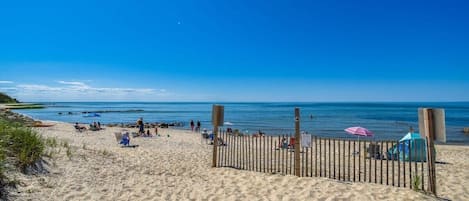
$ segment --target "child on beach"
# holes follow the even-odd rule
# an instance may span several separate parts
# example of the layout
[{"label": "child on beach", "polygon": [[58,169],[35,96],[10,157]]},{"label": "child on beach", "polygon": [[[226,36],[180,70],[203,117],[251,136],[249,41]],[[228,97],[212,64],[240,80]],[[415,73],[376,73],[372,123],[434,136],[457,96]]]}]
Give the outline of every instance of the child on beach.
[{"label": "child on beach", "polygon": [[147,130],[146,135],[144,136],[148,137],[152,137],[151,132],[150,134],[150,130]]},{"label": "child on beach", "polygon": [[120,142],[120,144],[124,145],[125,146],[129,146],[130,143],[130,139],[129,132],[123,132],[122,138]]}]

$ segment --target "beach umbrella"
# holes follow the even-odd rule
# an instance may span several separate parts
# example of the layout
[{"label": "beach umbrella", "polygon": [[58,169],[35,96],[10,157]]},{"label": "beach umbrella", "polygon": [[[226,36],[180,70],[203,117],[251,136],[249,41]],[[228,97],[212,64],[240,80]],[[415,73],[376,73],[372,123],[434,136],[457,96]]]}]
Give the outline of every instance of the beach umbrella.
[{"label": "beach umbrella", "polygon": [[360,136],[369,137],[373,136],[373,132],[365,128],[361,127],[350,127],[343,130],[347,132],[347,133],[358,136],[358,141]]},{"label": "beach umbrella", "polygon": [[[360,136],[365,136],[365,137],[369,136],[373,136],[373,132],[372,132],[365,128],[361,127],[350,127],[343,130],[347,132],[347,133],[358,136],[358,141]],[[358,150],[357,152],[353,153],[354,155],[359,154]]]},{"label": "beach umbrella", "polygon": [[361,127],[350,127],[343,130],[346,131],[348,133],[353,135],[357,135],[358,137],[363,136],[367,137],[369,136],[373,136],[373,132],[372,132],[365,128]]}]

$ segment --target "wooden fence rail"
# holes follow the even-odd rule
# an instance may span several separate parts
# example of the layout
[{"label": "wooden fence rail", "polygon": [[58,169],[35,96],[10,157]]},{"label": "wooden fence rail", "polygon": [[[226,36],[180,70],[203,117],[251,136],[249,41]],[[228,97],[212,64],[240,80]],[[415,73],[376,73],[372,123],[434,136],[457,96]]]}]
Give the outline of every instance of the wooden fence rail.
[{"label": "wooden fence rail", "polygon": [[218,158],[216,167],[229,167],[244,170],[269,173],[295,175],[295,163],[300,162],[300,170],[299,175],[303,177],[325,177],[342,181],[357,182],[364,182],[403,187],[416,188],[426,191],[425,182],[428,178],[425,143],[421,144],[411,141],[380,141],[333,138],[328,138],[316,136],[312,136],[310,147],[301,147],[300,159],[295,161],[295,139],[292,135],[262,136],[258,137],[235,135],[220,131],[218,136],[223,143],[216,145]]}]

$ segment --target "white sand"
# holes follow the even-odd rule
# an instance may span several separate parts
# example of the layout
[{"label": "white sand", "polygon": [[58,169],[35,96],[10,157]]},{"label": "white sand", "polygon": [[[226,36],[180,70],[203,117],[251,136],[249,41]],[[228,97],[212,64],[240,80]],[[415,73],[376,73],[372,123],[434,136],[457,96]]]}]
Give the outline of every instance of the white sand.
[{"label": "white sand", "polygon": [[[21,184],[18,189],[19,193],[15,194],[14,200],[436,200],[436,198],[408,189],[369,183],[349,183],[323,178],[303,178],[252,172],[225,168],[211,168],[211,146],[201,142],[199,135],[186,131],[167,129],[159,129],[161,137],[131,139],[131,144],[139,144],[138,148],[121,148],[117,143],[113,133],[121,128],[107,128],[102,131],[77,133],[71,124],[54,122],[56,126],[36,129],[45,137],[56,137],[61,140],[67,140],[72,146],[73,153],[71,161],[66,155],[65,147],[56,157],[56,161],[50,160],[50,174],[35,176],[16,175]],[[438,193],[441,198],[453,200],[469,200],[468,182],[469,178],[469,146],[438,146],[438,161],[443,161],[450,164],[437,164]]]}]

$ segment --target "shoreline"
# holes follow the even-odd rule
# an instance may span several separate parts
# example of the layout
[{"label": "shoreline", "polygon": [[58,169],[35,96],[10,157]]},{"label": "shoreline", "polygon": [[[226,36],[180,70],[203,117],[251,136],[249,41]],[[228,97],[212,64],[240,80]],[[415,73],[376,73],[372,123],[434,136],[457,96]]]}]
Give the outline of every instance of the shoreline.
[{"label": "shoreline", "polygon": [[[423,104],[405,104],[401,106],[393,104],[364,105],[350,104],[290,104],[282,102],[278,104],[269,103],[253,104],[227,104],[227,121],[232,122],[228,127],[252,134],[259,130],[272,135],[293,133],[294,129],[292,120],[287,117],[291,115],[290,110],[297,105],[301,108],[303,116],[301,124],[302,130],[324,137],[348,137],[343,128],[360,125],[374,132],[376,140],[399,140],[406,134],[410,126],[417,128],[416,108]],[[32,110],[18,111],[42,119],[64,121],[73,123],[78,122],[88,124],[98,120],[103,124],[132,124],[142,116],[144,120],[153,124],[160,123],[175,123],[180,122],[186,130],[191,119],[201,121],[202,127],[211,130],[209,111],[212,105],[206,103],[196,104],[185,103],[181,104],[169,102],[165,103],[144,103],[132,102],[121,104],[102,103],[90,104],[80,102],[76,103],[58,103],[42,110]],[[460,144],[469,144],[469,136],[463,133],[464,127],[469,126],[464,124],[464,117],[468,115],[467,111],[455,108],[450,104],[431,105],[431,106],[448,108],[447,125],[447,139],[449,143]],[[100,118],[83,118],[83,112],[102,111],[112,112],[121,111],[142,111],[143,112],[107,113],[102,113]],[[469,107],[466,103],[455,106],[463,108]],[[309,114],[315,115],[313,119],[309,119]],[[265,109],[272,112],[265,113]],[[72,115],[66,115],[69,111]]]},{"label": "shoreline", "polygon": [[[158,126],[158,129],[165,128],[169,128],[177,130],[186,131],[190,131],[190,129],[189,128],[185,128],[182,126],[177,126],[174,124],[181,123],[183,124],[183,122],[166,123],[164,122],[161,123],[157,122],[149,122],[145,123],[145,129],[153,129]],[[130,122],[120,122],[122,123],[117,123],[101,124],[107,127],[109,127],[125,129],[137,128],[137,126],[135,122],[134,123]],[[6,109],[13,113],[17,114],[17,116],[21,116],[29,118],[34,121],[37,122],[41,122],[45,121],[52,122],[58,122],[62,123],[73,124],[74,123],[62,121],[46,120],[36,119],[28,115],[22,113],[18,111],[13,111],[9,109]],[[469,146],[469,144],[465,142],[449,142],[443,143],[435,142],[435,145],[452,146]],[[354,140],[356,138],[347,136],[345,137],[339,137],[337,138],[342,138]],[[86,125],[90,125],[90,123],[86,123],[78,122],[79,124]],[[0,107],[0,111],[5,110],[5,108]],[[212,128],[207,128],[208,132],[212,130]],[[311,134],[314,136],[319,136],[321,135],[317,135]],[[161,126],[162,123],[163,127],[159,127]],[[274,136],[279,136],[277,135],[271,135]],[[168,125],[169,126],[164,126],[164,125]],[[196,133],[195,131],[192,133]],[[251,135],[253,134],[249,134],[247,135]],[[388,139],[384,139],[382,140],[386,140]],[[269,133],[266,134],[269,135]]]}]

